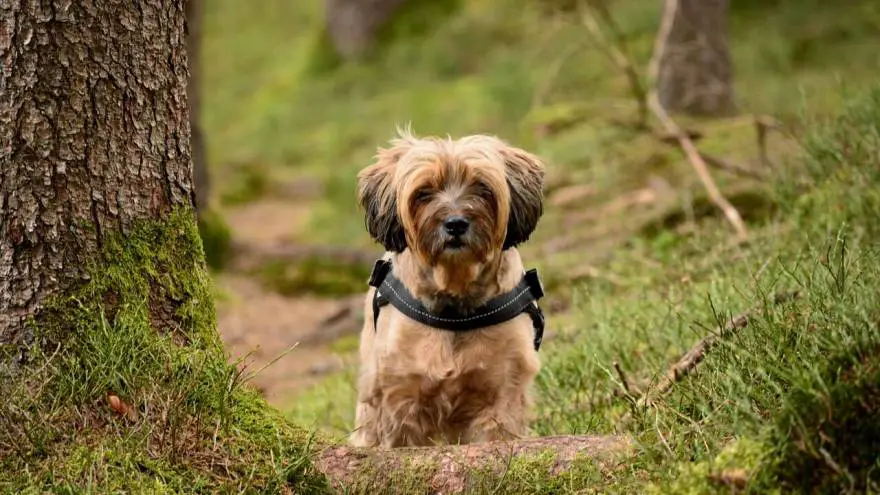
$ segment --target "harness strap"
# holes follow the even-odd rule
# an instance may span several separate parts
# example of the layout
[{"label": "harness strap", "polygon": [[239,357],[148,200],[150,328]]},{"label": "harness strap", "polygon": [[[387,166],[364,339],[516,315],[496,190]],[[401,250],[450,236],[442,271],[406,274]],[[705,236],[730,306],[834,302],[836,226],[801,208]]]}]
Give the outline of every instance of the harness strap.
[{"label": "harness strap", "polygon": [[376,331],[379,312],[382,306],[390,304],[407,316],[425,325],[450,331],[463,332],[475,330],[508,321],[525,312],[531,317],[535,332],[534,347],[538,351],[542,342],[545,325],[545,317],[537,302],[544,294],[537,271],[533,269],[526,272],[520,282],[514,289],[491,300],[470,314],[463,314],[449,308],[439,313],[430,312],[417,299],[411,295],[402,282],[391,274],[391,261],[381,260],[376,261],[368,283],[376,289],[372,301],[374,331]]}]

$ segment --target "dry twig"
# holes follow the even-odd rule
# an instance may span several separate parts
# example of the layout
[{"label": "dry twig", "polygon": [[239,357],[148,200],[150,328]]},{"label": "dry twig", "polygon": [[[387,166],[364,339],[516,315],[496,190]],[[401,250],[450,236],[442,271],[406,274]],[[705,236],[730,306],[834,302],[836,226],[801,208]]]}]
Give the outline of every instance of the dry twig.
[{"label": "dry twig", "polygon": [[[628,48],[625,37],[619,28],[602,0],[598,0],[589,3],[587,7],[580,9],[582,21],[592,35],[595,41],[615,65],[625,74],[628,79],[631,91],[638,104],[639,110],[638,127],[644,129],[648,127],[648,112],[647,97],[648,93],[633,63]],[[591,13],[590,9],[595,9],[602,17],[606,25],[615,37],[617,45],[608,42],[596,19]]]},{"label": "dry twig", "polygon": [[356,294],[340,302],[337,309],[318,324],[315,330],[301,339],[303,345],[313,345],[331,342],[345,336],[355,334],[359,332],[363,323],[363,315],[364,295]]},{"label": "dry twig", "polygon": [[[760,171],[725,158],[707,154],[704,152],[699,152],[700,156],[704,160],[706,164],[720,170],[728,172],[738,176],[761,180],[766,178],[765,174]],[[671,145],[680,146],[680,142],[677,136],[666,134],[657,137],[660,141]],[[694,140],[694,132],[687,132],[693,143]]]},{"label": "dry twig", "polygon": [[566,278],[570,281],[576,281],[584,279],[601,279],[617,287],[624,285],[623,281],[618,277],[613,274],[604,271],[590,264],[583,264],[573,268],[569,271]]},{"label": "dry twig", "polygon": [[[731,319],[721,330],[719,334],[711,334],[704,337],[667,370],[664,374],[637,402],[637,407],[642,408],[652,405],[657,398],[664,395],[670,391],[675,383],[681,380],[692,372],[703,359],[709,350],[716,345],[720,338],[728,336],[746,327],[757,308],[753,308]],[[775,305],[792,300],[800,294],[796,291],[776,294],[771,302]]]},{"label": "dry twig", "polygon": [[707,164],[716,168],[742,177],[746,177],[754,179],[762,180],[766,178],[764,174],[754,169],[721,157],[717,157],[701,152],[701,156]]},{"label": "dry twig", "polygon": [[613,361],[613,365],[621,381],[621,383],[626,393],[629,394],[630,390],[629,383],[624,372],[623,371],[620,365],[617,361]]}]

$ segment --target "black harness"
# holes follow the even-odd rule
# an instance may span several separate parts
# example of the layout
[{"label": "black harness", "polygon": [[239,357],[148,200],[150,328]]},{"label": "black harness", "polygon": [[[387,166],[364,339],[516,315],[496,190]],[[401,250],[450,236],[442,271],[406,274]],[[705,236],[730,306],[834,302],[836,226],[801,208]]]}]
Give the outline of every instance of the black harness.
[{"label": "black harness", "polygon": [[467,332],[506,322],[525,312],[531,317],[535,331],[534,348],[538,350],[542,342],[545,323],[544,314],[536,302],[545,295],[536,270],[532,269],[526,272],[519,284],[510,291],[494,298],[471,313],[464,314],[452,308],[445,308],[441,313],[433,313],[427,310],[422,303],[412,296],[400,280],[393,275],[391,261],[380,259],[375,262],[368,285],[376,288],[372,302],[374,326],[375,332],[380,309],[389,303],[406,316],[427,326],[457,332]]}]

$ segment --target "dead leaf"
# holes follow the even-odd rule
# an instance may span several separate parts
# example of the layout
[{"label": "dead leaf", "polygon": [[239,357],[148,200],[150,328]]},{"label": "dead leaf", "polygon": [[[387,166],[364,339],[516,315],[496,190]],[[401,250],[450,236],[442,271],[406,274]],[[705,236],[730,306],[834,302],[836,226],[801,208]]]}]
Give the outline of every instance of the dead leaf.
[{"label": "dead leaf", "polygon": [[728,469],[723,471],[715,477],[718,482],[725,485],[738,490],[742,490],[746,487],[748,480],[748,474],[746,470],[741,468],[735,468],[733,469]]},{"label": "dead leaf", "polygon": [[121,416],[130,419],[136,419],[136,410],[130,405],[125,402],[116,394],[111,393],[106,396],[112,410]]}]

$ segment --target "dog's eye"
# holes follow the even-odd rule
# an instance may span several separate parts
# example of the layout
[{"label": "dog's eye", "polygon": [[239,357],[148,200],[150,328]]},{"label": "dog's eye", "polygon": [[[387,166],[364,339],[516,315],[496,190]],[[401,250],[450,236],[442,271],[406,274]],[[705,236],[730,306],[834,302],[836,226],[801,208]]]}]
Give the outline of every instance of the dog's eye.
[{"label": "dog's eye", "polygon": [[429,200],[433,194],[430,189],[425,188],[417,191],[414,196],[414,201],[421,203]]},{"label": "dog's eye", "polygon": [[492,190],[487,185],[480,184],[476,190],[477,195],[487,200],[491,200],[494,198],[494,194]]}]

